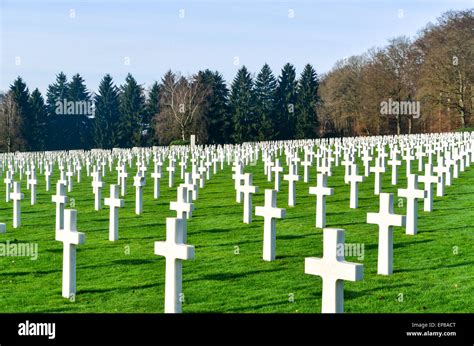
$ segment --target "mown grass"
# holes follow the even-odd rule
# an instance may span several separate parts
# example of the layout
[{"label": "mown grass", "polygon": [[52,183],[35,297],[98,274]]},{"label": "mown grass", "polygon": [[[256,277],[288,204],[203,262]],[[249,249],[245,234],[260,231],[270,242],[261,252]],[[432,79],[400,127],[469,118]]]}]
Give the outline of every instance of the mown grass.
[{"label": "mown grass", "polygon": [[[152,179],[148,176],[144,193],[144,213],[138,217],[134,212],[135,194],[132,179],[128,179],[125,207],[120,210],[119,242],[108,242],[108,208],[95,212],[90,178],[83,169],[82,183],[74,182],[73,191],[67,195],[73,199],[78,213],[78,229],[86,234],[86,243],[77,249],[77,293],[75,302],[61,298],[62,243],[54,240],[55,208],[51,200],[54,188],[47,194],[43,177],[39,176],[37,204],[30,207],[25,177],[21,183],[25,199],[22,203],[22,227],[12,229],[12,204],[4,202],[5,184],[0,184],[0,222],[7,222],[7,234],[0,234],[0,242],[12,241],[38,243],[39,255],[37,261],[26,257],[0,257],[0,312],[138,312],[149,313],[164,312],[164,258],[153,255],[153,241],[165,240],[165,218],[175,216],[169,209],[169,202],[176,199],[176,186],[181,182],[177,172],[174,188],[167,188],[167,174],[161,182],[161,197],[154,201]],[[263,219],[254,215],[251,225],[242,224],[242,204],[236,204],[230,165],[213,177],[199,193],[192,219],[188,223],[188,243],[195,246],[195,261],[186,261],[183,266],[183,289],[185,296],[183,312],[304,313],[321,312],[321,278],[304,274],[304,257],[322,257],[322,230],[315,228],[315,196],[308,194],[309,186],[315,185],[315,167],[311,171],[311,183],[297,182],[297,206],[287,207],[287,182],[282,181],[282,189],[278,196],[278,206],[287,208],[287,218],[277,221],[277,259],[273,262],[262,261]],[[474,213],[474,170],[469,168],[445,190],[445,197],[435,197],[433,213],[424,213],[419,202],[419,233],[415,236],[407,236],[402,228],[394,228],[394,274],[390,276],[377,276],[377,226],[366,224],[366,213],[378,211],[378,197],[373,195],[373,175],[360,185],[358,209],[349,209],[349,186],[343,182],[344,167],[333,168],[333,176],[328,179],[329,186],[334,187],[335,194],[327,199],[327,227],[345,228],[346,243],[360,243],[364,245],[364,259],[348,256],[347,260],[364,264],[364,281],[345,283],[345,312],[388,313],[411,312],[474,312],[474,260],[473,247]],[[263,165],[260,161],[256,166],[247,166],[245,171],[254,173],[254,184],[260,187],[253,199],[253,206],[263,205],[264,189],[274,187],[263,174]],[[390,169],[383,177],[383,192],[392,192],[407,185],[403,166],[400,170],[398,188],[390,185]],[[103,198],[109,195],[109,184],[116,183],[116,170],[107,173]],[[396,213],[404,213],[404,200],[397,200]],[[58,174],[57,168],[52,181],[56,182]]]}]

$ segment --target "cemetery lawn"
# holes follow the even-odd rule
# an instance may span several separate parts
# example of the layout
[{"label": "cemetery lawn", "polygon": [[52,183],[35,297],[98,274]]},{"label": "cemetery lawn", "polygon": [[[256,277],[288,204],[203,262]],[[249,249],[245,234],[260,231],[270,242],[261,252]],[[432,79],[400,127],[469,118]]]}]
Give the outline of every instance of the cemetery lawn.
[{"label": "cemetery lawn", "polygon": [[[7,224],[7,234],[0,234],[0,242],[37,243],[39,253],[36,261],[26,257],[0,257],[0,312],[116,313],[162,313],[164,309],[164,282],[165,258],[154,255],[154,241],[165,240],[165,218],[176,216],[169,208],[169,202],[176,199],[176,187],[180,182],[178,165],[174,188],[169,188],[165,162],[161,184],[161,198],[153,200],[152,165],[148,167],[142,216],[135,215],[135,191],[131,177],[136,172],[128,167],[126,206],[119,211],[119,242],[108,241],[108,207],[95,211],[90,177],[83,170],[81,184],[74,179],[73,191],[67,194],[78,211],[78,230],[86,234],[86,243],[77,247],[77,294],[74,302],[61,297],[62,243],[55,240],[55,205],[50,201],[59,175],[55,167],[50,193],[45,191],[44,175],[38,173],[37,205],[30,206],[30,192],[23,177],[22,226],[15,230],[12,226],[12,202],[6,204],[3,177],[0,186],[0,221]],[[304,257],[322,257],[322,230],[315,228],[315,196],[308,194],[309,186],[315,186],[315,167],[311,169],[310,183],[297,182],[296,207],[287,207],[288,182],[282,180],[282,188],[278,196],[278,206],[286,209],[287,218],[277,221],[277,259],[273,262],[262,261],[263,231],[263,218],[254,216],[251,225],[242,224],[243,205],[236,203],[231,167],[226,165],[224,170],[213,176],[200,191],[193,216],[188,222],[188,244],[195,245],[195,260],[183,262],[183,313],[215,312],[222,313],[320,313],[322,278],[304,274]],[[379,197],[373,195],[374,174],[359,185],[359,209],[349,209],[349,185],[343,184],[344,166],[333,167],[333,175],[328,178],[328,186],[333,187],[336,194],[327,198],[327,227],[346,229],[345,243],[364,244],[364,257],[346,256],[346,260],[364,264],[364,281],[345,283],[345,311],[351,313],[427,313],[474,312],[474,168],[468,168],[446,188],[444,197],[434,197],[434,212],[423,212],[423,203],[419,202],[418,235],[409,237],[401,227],[394,227],[394,274],[390,277],[377,275],[377,256],[378,226],[366,224],[366,212],[378,212]],[[273,186],[263,174],[263,165],[260,161],[256,166],[248,166],[244,171],[254,173],[254,184],[260,188],[253,198],[253,207],[263,205],[264,190]],[[390,183],[391,171],[389,166],[383,177],[382,190],[387,193],[406,187],[405,168],[399,168],[399,186],[394,188]],[[106,185],[101,197],[109,197],[109,184],[116,184],[116,170],[105,174]],[[404,214],[404,200],[395,197],[395,213]],[[416,160],[411,171],[416,173]],[[298,174],[304,174],[301,166]]]}]

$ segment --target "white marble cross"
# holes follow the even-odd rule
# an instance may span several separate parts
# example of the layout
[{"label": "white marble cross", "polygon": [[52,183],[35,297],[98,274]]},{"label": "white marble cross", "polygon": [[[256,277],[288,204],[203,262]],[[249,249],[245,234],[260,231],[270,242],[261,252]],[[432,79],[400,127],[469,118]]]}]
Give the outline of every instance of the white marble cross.
[{"label": "white marble cross", "polygon": [[376,224],[379,226],[378,249],[378,274],[383,275],[391,275],[393,272],[393,226],[405,226],[406,219],[405,216],[394,214],[394,195],[391,193],[380,193],[380,202],[379,213],[367,213],[367,223],[372,224]]},{"label": "white marble cross", "polygon": [[433,171],[437,173],[438,178],[437,189],[436,191],[437,197],[443,197],[444,195],[444,189],[445,181],[444,176],[445,168],[442,162],[442,160],[438,160],[437,165],[437,166],[433,168]]},{"label": "white marble cross", "polygon": [[370,155],[367,148],[363,152],[362,160],[364,164],[364,176],[367,177],[369,176],[370,170],[370,162],[372,161],[372,157]]},{"label": "white marble cross", "polygon": [[10,193],[10,198],[13,202],[13,228],[17,228],[21,226],[21,199],[22,201],[24,199],[24,195],[21,191],[20,182],[13,182],[13,191],[14,192]]},{"label": "white marble cross", "polygon": [[102,178],[101,171],[98,169],[97,171],[92,173],[93,180],[92,183],[93,191],[95,198],[94,203],[94,207],[96,211],[101,209],[102,208],[101,201],[102,200],[101,193],[103,187],[104,187],[105,183],[101,180]]},{"label": "white marble cross", "polygon": [[247,172],[244,176],[244,184],[239,186],[238,191],[243,194],[244,211],[243,212],[243,222],[247,224],[252,223],[252,215],[253,211],[252,204],[252,195],[258,191],[258,187],[252,185],[252,174]]},{"label": "white marble cross", "polygon": [[201,159],[200,165],[198,168],[198,172],[200,173],[200,177],[199,186],[200,188],[204,188],[205,184],[205,174],[203,174],[208,172],[208,170],[204,165],[204,163]]},{"label": "white marble cross", "polygon": [[423,158],[426,156],[424,152],[423,151],[422,147],[418,146],[416,152],[415,151],[415,156],[418,160],[418,171],[421,171],[423,167]]},{"label": "white marble cross", "polygon": [[[184,179],[184,174],[186,170],[187,165],[187,161],[184,159],[183,159],[179,162],[180,170],[180,177],[183,181]],[[157,171],[156,167],[156,163],[155,166],[155,172]],[[160,168],[160,173],[161,171],[161,166]]]},{"label": "white marble cross", "polygon": [[426,198],[427,194],[425,190],[418,189],[418,179],[417,175],[411,174],[407,177],[408,185],[406,189],[398,189],[398,196],[407,198],[406,226],[406,234],[413,235],[417,234],[418,205],[418,199]]},{"label": "white marble cross", "polygon": [[24,164],[21,160],[19,164],[18,163],[19,173],[19,179],[20,181],[23,179],[24,165]]},{"label": "white marble cross", "polygon": [[182,297],[182,261],[187,260],[194,259],[194,246],[184,244],[184,227],[183,220],[178,218],[166,218],[166,241],[158,241],[154,243],[154,255],[165,256],[166,260],[165,287],[165,313],[181,313],[182,309],[182,303],[180,298]]},{"label": "white marble cross", "polygon": [[436,175],[433,175],[433,169],[431,164],[427,163],[425,166],[425,174],[420,176],[419,177],[419,181],[424,184],[424,189],[426,192],[426,196],[424,199],[424,211],[429,212],[433,211],[433,188],[432,184],[440,184],[440,177]]},{"label": "white marble cross", "polygon": [[183,230],[184,228],[183,242],[186,242],[187,238],[187,220],[190,216],[194,208],[194,204],[189,202],[189,197],[188,193],[187,188],[181,185],[177,190],[177,201],[170,202],[170,210],[176,211],[178,218],[183,220]]},{"label": "white marble cross", "polygon": [[89,157],[87,157],[86,160],[85,165],[86,163],[86,175],[89,177],[90,176],[91,162]]},{"label": "white marble cross", "polygon": [[68,197],[66,196],[66,192],[65,185],[59,182],[56,185],[56,195],[52,195],[52,200],[56,205],[56,217],[55,230],[59,230],[64,228],[64,213],[65,205],[68,201]]},{"label": "white marble cross", "polygon": [[31,190],[30,192],[31,194],[30,199],[30,203],[31,205],[35,205],[36,201],[36,191],[37,191],[36,187],[38,183],[36,175],[36,170],[33,168],[32,168],[29,179],[27,180],[27,184],[29,185]]},{"label": "white marble cross", "polygon": [[46,187],[46,191],[50,191],[51,185],[51,178],[52,170],[49,163],[48,162],[45,166],[45,170],[44,172]]},{"label": "white marble cross", "polygon": [[277,208],[277,190],[266,189],[265,192],[265,206],[257,206],[255,211],[255,215],[264,217],[264,230],[263,253],[263,259],[266,261],[271,261],[275,260],[276,250],[276,218],[284,218],[286,213],[285,209],[281,208]]},{"label": "white marble cross", "polygon": [[112,184],[110,187],[110,197],[104,199],[104,204],[110,207],[109,224],[109,241],[117,241],[119,237],[118,236],[119,207],[120,208],[124,206],[124,200],[119,198],[119,190],[117,185]]},{"label": "white marble cross", "polygon": [[[197,165],[193,164],[192,167],[191,175],[193,183],[194,184],[197,186],[200,186],[202,177],[201,178],[201,173],[199,173]],[[194,196],[193,199],[195,199]]]},{"label": "white marble cross", "polygon": [[324,228],[326,224],[326,196],[333,195],[335,189],[327,187],[327,176],[323,174],[317,174],[317,187],[309,187],[309,193],[316,195],[316,227],[320,228]]},{"label": "white marble cross", "polygon": [[271,167],[271,171],[273,171],[275,175],[274,189],[278,192],[279,190],[280,192],[280,175],[283,171],[284,170],[280,163],[280,159],[276,159],[273,167]]},{"label": "white marble cross", "polygon": [[128,176],[128,174],[126,170],[126,166],[127,165],[123,164],[120,169],[118,174],[118,178],[120,182],[121,190],[121,196],[125,196],[126,192],[126,180]]},{"label": "white marble cross", "polygon": [[337,229],[325,228],[323,236],[323,258],[315,258],[313,257],[305,258],[305,274],[321,276],[323,284],[322,291],[322,313],[344,313],[344,281],[359,281],[363,279],[363,265],[345,261],[344,256],[344,229]]},{"label": "white marble cross", "polygon": [[12,175],[11,171],[7,171],[6,174],[6,178],[5,176],[4,182],[6,185],[6,202],[10,202],[10,194],[12,183],[13,182]]},{"label": "white marble cross", "polygon": [[234,187],[236,191],[236,201],[237,203],[241,203],[243,196],[243,195],[239,190],[242,181],[244,177],[244,169],[242,163],[238,163],[232,168],[234,172],[235,173],[231,176],[234,180]]},{"label": "white marble cross", "polygon": [[83,232],[78,232],[76,227],[77,219],[77,211],[72,209],[67,209],[65,212],[64,229],[56,230],[56,240],[63,242],[63,259],[62,282],[62,296],[65,298],[71,298],[76,292],[76,246],[85,243],[85,236]]},{"label": "white marble cross", "polygon": [[189,218],[189,213],[193,211],[194,209],[194,204],[189,202],[188,198],[189,198],[188,192],[186,187],[184,186],[179,186],[177,190],[177,201],[174,201],[170,202],[170,210],[176,211],[177,215],[177,218],[185,219]]},{"label": "white marble cross", "polygon": [[144,161],[142,161],[136,166],[138,166],[137,169],[139,172],[142,177],[146,180],[146,175],[147,167]]},{"label": "white marble cross", "polygon": [[[26,179],[27,183],[26,185],[28,191],[30,187],[28,181],[30,177],[31,172],[29,167],[27,167],[27,169],[25,173],[26,175]],[[22,178],[19,179],[22,180]]]},{"label": "white marble cross", "polygon": [[444,159],[443,171],[445,175],[445,185],[447,186],[451,186],[452,182],[453,175],[451,169],[453,165],[451,164],[453,163],[451,159],[442,157],[437,159],[439,160],[437,161],[443,161]]},{"label": "white marble cross", "polygon": [[137,174],[134,178],[134,184],[133,184],[136,189],[135,213],[139,216],[142,212],[143,208],[143,188],[145,185],[145,180],[143,176],[142,176],[140,172],[137,172]]},{"label": "white marble cross", "polygon": [[398,177],[398,172],[397,167],[401,165],[401,161],[397,159],[396,154],[393,154],[392,158],[389,161],[388,159],[388,164],[391,165],[392,169],[391,184],[393,185],[397,185]]},{"label": "white marble cross", "polygon": [[60,169],[60,179],[57,181],[59,182],[66,186],[67,185],[67,181],[66,174],[63,169]]},{"label": "white marble cross", "polygon": [[80,162],[78,161],[75,166],[77,178],[77,182],[80,183],[81,181],[81,174],[82,166]]},{"label": "white marble cross", "polygon": [[305,154],[305,159],[301,163],[304,168],[304,177],[303,179],[304,183],[308,183],[309,181],[310,173],[309,175],[310,169],[310,168],[312,164],[311,160],[309,156]]},{"label": "white marble cross", "polygon": [[290,207],[295,206],[296,202],[296,181],[300,181],[300,177],[296,172],[296,164],[290,164],[289,169],[289,174],[285,175],[284,175],[283,179],[288,181],[289,185],[288,194],[288,204]]},{"label": "white marble cross", "polygon": [[413,161],[415,157],[411,154],[411,148],[407,148],[406,150],[406,154],[403,156],[402,157],[406,162],[406,176],[408,177],[411,173],[411,161]]},{"label": "white marble cross", "polygon": [[344,174],[344,181],[347,185],[349,182],[349,180],[348,180],[352,173],[351,174],[351,169],[355,163],[354,164],[354,160],[349,156],[351,155],[346,155],[343,161],[341,162],[344,167],[345,167]]},{"label": "white marble cross", "polygon": [[68,169],[67,173],[66,171],[67,181],[67,188],[68,192],[70,192],[72,191],[73,181],[74,172],[71,170],[71,166],[69,166]]},{"label": "white marble cross", "polygon": [[354,163],[350,168],[349,170],[350,174],[347,178],[347,182],[350,183],[350,208],[354,209],[358,208],[358,183],[363,182],[364,180],[364,176],[362,175],[358,175],[358,166]]},{"label": "white marble cross", "polygon": [[[446,185],[451,186],[452,180],[457,177],[458,173],[458,166],[457,161],[453,159],[452,154],[452,153],[448,151],[445,156],[444,160],[446,165],[446,167],[450,168],[446,172]],[[451,166],[453,170],[451,175]]]},{"label": "white marble cross", "polygon": [[174,179],[175,167],[173,163],[170,159],[168,167],[166,169],[168,173],[169,181],[169,186],[170,188],[173,187],[174,183]]},{"label": "white marble cross", "polygon": [[[151,175],[154,181],[154,197],[155,199],[159,198],[160,194],[160,179],[162,178],[161,165],[158,165],[156,162],[154,166],[154,171]],[[184,179],[184,174],[183,177]]]},{"label": "white marble cross", "polygon": [[460,161],[460,157],[458,153],[458,148],[454,147],[453,150],[454,151],[450,153],[452,154],[448,156],[449,161],[453,167],[453,178],[458,178],[459,176],[460,166],[459,168]]},{"label": "white marble cross", "polygon": [[374,167],[370,167],[370,172],[375,174],[374,190],[374,194],[376,195],[380,194],[382,186],[382,181],[381,174],[385,172],[385,168],[383,165],[383,157],[379,156],[376,160],[376,164]]},{"label": "white marble cross", "polygon": [[181,185],[185,187],[186,187],[188,194],[188,201],[190,202],[197,199],[198,195],[198,187],[195,183],[194,185],[192,179],[192,174],[190,173],[185,173],[184,177],[184,181]]},{"label": "white marble cross", "polygon": [[330,158],[325,158],[324,156],[321,160],[321,165],[318,166],[317,169],[318,172],[327,176],[331,176],[331,167],[329,161]]},{"label": "white marble cross", "polygon": [[207,158],[205,162],[204,161],[204,165],[206,170],[206,178],[208,181],[211,177],[211,173],[212,161]]},{"label": "white marble cross", "polygon": [[274,164],[270,155],[267,155],[264,160],[264,169],[265,173],[267,176],[267,181],[270,182],[271,182],[272,168],[274,165]]}]

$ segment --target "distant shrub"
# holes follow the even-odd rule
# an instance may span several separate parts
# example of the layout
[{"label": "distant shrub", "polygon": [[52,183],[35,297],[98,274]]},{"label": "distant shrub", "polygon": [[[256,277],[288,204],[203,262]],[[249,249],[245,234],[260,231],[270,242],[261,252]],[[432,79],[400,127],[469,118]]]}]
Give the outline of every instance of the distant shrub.
[{"label": "distant shrub", "polygon": [[461,128],[456,131],[458,132],[474,132],[474,127],[469,127],[465,128]]},{"label": "distant shrub", "polygon": [[190,141],[188,140],[177,139],[172,141],[171,141],[169,145],[171,146],[188,145],[190,144]]}]

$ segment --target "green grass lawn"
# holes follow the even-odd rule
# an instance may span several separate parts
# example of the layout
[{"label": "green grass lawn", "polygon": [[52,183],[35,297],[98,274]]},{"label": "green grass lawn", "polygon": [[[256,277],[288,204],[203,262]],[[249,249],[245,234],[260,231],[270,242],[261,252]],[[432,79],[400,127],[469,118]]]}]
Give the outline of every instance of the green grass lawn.
[{"label": "green grass lawn", "polygon": [[[161,183],[161,198],[153,200],[153,186],[149,167],[144,195],[144,212],[140,217],[134,213],[135,193],[132,179],[128,178],[125,207],[120,209],[119,242],[108,242],[108,207],[95,211],[90,177],[82,170],[82,183],[74,182],[73,190],[69,195],[78,211],[78,230],[86,233],[86,243],[77,248],[77,294],[75,303],[61,297],[62,243],[55,241],[55,205],[50,201],[59,175],[56,167],[51,191],[46,193],[43,175],[39,175],[37,204],[30,207],[30,195],[23,178],[22,227],[12,229],[12,204],[5,202],[5,183],[0,184],[0,222],[7,223],[7,234],[0,234],[0,242],[12,241],[38,243],[39,255],[37,261],[26,257],[0,257],[0,312],[126,312],[161,313],[164,309],[164,257],[154,256],[154,241],[165,240],[165,219],[176,215],[169,208],[169,202],[176,199],[176,187],[179,182],[179,166],[175,179],[175,188],[169,189],[166,171]],[[321,311],[321,277],[304,274],[304,257],[322,257],[322,230],[315,228],[315,196],[308,193],[309,186],[315,185],[315,167],[311,171],[311,183],[297,182],[296,207],[287,207],[287,182],[282,180],[282,189],[278,196],[278,206],[286,208],[287,218],[277,221],[277,259],[271,263],[262,260],[263,218],[254,216],[251,225],[242,224],[243,205],[235,202],[231,166],[213,176],[199,192],[192,219],[188,221],[188,243],[195,246],[195,260],[183,263],[183,289],[185,297],[183,312],[312,313]],[[358,209],[349,209],[349,186],[343,182],[344,166],[333,168],[333,176],[328,178],[328,185],[334,188],[336,194],[327,198],[327,227],[346,229],[345,242],[364,244],[364,258],[346,257],[348,261],[364,263],[364,281],[345,283],[345,311],[358,313],[443,312],[474,312],[474,169],[468,169],[446,189],[444,198],[435,197],[433,213],[425,213],[420,200],[419,207],[418,235],[409,237],[402,228],[394,228],[394,274],[390,277],[377,275],[378,226],[366,224],[366,213],[378,211],[378,196],[373,195],[373,175],[360,184]],[[245,171],[254,173],[254,184],[260,187],[253,199],[253,206],[263,205],[264,190],[273,186],[263,174],[263,165],[260,161],[256,166],[248,166]],[[109,183],[116,183],[116,170],[107,173],[102,197],[109,197]],[[383,192],[397,192],[390,183],[391,171],[389,166],[383,178]],[[399,188],[406,187],[405,170],[403,166],[399,172]],[[404,214],[404,200],[396,199],[395,213]],[[129,170],[129,178],[135,173]],[[417,169],[414,161],[412,171]]]}]

